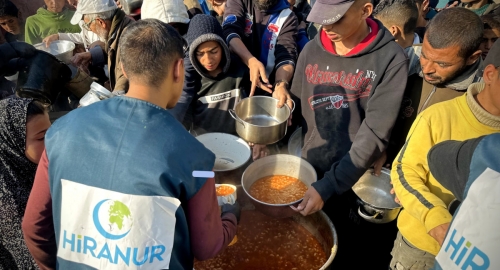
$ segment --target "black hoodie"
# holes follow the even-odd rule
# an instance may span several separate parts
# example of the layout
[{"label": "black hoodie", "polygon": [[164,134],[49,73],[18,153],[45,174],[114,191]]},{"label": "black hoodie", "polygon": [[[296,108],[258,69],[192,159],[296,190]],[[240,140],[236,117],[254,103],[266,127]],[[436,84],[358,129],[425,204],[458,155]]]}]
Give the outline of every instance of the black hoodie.
[{"label": "black hoodie", "polygon": [[[227,109],[233,109],[240,100],[246,96],[245,89],[248,89],[250,81],[248,68],[242,63],[238,57],[232,57],[228,48],[222,36],[222,28],[217,19],[209,15],[201,14],[192,18],[186,38],[190,46],[189,53],[190,60],[194,68],[200,74],[200,87],[194,97],[190,107],[190,112],[184,121],[184,125],[190,127],[192,132],[198,135],[208,132],[219,132],[236,134],[234,118],[233,120]],[[222,67],[222,72],[215,77],[210,76],[207,71],[199,62],[196,56],[197,48],[202,44],[209,41],[213,41],[218,42],[222,50],[222,58],[220,64]]]},{"label": "black hoodie", "polygon": [[351,188],[387,147],[391,132],[399,111],[408,75],[408,61],[403,50],[381,23],[375,20],[366,19],[372,31],[378,30],[371,38],[366,47],[359,49],[354,48],[349,56],[340,56],[326,50],[321,41],[321,31],[312,41],[307,44],[299,57],[291,90],[292,94],[300,99],[305,125],[303,129],[305,136],[302,156],[315,167],[320,180],[312,185],[325,201],[335,194],[341,194]]}]

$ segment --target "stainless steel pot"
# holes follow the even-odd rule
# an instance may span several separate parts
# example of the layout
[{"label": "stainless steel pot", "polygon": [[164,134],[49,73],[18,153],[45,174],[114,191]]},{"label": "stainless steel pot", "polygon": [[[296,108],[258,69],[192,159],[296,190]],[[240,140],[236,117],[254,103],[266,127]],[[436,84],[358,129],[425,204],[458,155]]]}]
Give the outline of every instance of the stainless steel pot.
[{"label": "stainless steel pot", "polygon": [[284,175],[297,178],[301,181],[308,187],[313,183],[317,181],[317,176],[313,167],[305,160],[295,156],[291,155],[278,154],[269,156],[259,159],[248,166],[241,178],[241,184],[245,192],[250,198],[256,209],[266,215],[277,218],[283,218],[292,216],[297,213],[291,209],[289,205],[293,205],[297,206],[302,200],[302,199],[286,204],[272,204],[260,201],[252,197],[249,192],[250,188],[254,182],[264,177],[274,175]]},{"label": "stainless steel pot", "polygon": [[358,197],[358,205],[359,203],[358,213],[361,217],[370,222],[379,224],[391,222],[396,219],[402,207],[394,201],[395,196],[389,193],[393,186],[390,183],[390,170],[383,168],[380,176],[375,176],[372,169],[368,170],[358,181],[352,188],[355,193]]},{"label": "stainless steel pot", "polygon": [[120,0],[120,2],[122,6],[123,11],[128,15],[129,15],[136,9],[141,8],[143,1],[144,0]]},{"label": "stainless steel pot", "polygon": [[75,49],[75,45],[73,42],[65,40],[56,40],[51,43],[47,49],[46,45],[43,43],[39,43],[34,45],[35,48],[49,53],[53,55],[58,59],[66,64],[70,64],[71,63],[71,59],[73,55],[73,50]]},{"label": "stainless steel pot", "polygon": [[229,110],[230,115],[235,119],[236,131],[241,138],[248,142],[267,145],[277,142],[285,136],[287,129],[287,123],[290,116],[293,111],[287,105],[277,109],[278,100],[272,97],[260,96],[252,96],[254,97],[245,98],[236,105],[235,110]]}]

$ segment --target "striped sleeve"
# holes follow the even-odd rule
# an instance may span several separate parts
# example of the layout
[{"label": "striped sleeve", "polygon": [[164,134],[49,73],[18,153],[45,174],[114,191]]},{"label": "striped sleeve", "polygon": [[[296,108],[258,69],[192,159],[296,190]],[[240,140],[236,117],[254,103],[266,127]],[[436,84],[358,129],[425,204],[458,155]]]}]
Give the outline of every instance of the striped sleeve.
[{"label": "striped sleeve", "polygon": [[427,185],[430,174],[427,159],[427,154],[435,143],[432,127],[428,121],[420,114],[411,127],[407,140],[393,164],[393,168],[391,173],[391,177],[396,194],[404,208],[409,214],[420,221],[425,227],[427,232],[440,225],[450,222],[452,218],[451,214],[448,212],[446,204],[437,196],[430,191]]}]

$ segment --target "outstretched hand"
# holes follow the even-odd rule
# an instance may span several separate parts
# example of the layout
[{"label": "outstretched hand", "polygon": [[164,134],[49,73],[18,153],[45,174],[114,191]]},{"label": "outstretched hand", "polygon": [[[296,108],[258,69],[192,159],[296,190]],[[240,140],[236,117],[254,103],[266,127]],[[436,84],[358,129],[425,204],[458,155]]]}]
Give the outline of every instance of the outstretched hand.
[{"label": "outstretched hand", "polygon": [[290,206],[294,211],[298,212],[304,216],[306,216],[314,213],[322,209],[324,205],[324,202],[319,194],[314,187],[311,186],[307,191],[304,196],[304,198],[302,202],[296,207],[292,206]]},{"label": "outstretched hand", "polygon": [[269,81],[267,77],[264,65],[263,65],[257,58],[253,57],[249,59],[248,64],[249,69],[250,73],[250,79],[252,83],[251,87],[250,96],[249,94],[250,97],[254,95],[255,94],[255,90],[257,87],[267,92],[272,93],[272,89],[271,91],[272,86],[273,85],[269,84]]}]

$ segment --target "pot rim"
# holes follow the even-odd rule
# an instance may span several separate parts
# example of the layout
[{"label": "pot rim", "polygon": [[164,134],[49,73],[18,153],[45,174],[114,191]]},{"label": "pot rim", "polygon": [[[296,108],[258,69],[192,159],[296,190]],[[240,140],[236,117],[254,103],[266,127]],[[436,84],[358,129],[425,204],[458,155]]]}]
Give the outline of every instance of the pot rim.
[{"label": "pot rim", "polygon": [[276,101],[276,105],[279,100],[275,98],[271,97],[263,96],[251,96],[253,97],[248,97],[244,99],[243,99],[235,106],[234,111],[235,114],[241,122],[242,122],[246,125],[262,128],[271,127],[275,127],[283,124],[284,123],[288,122],[288,120],[291,114],[291,109],[286,104],[281,108],[285,108],[286,106],[286,110],[288,111],[288,117],[283,121],[273,125],[258,125],[252,124],[242,119],[236,112],[239,105],[243,103],[246,99],[252,99],[250,98],[258,99],[262,98],[267,99],[272,99]]},{"label": "pot rim", "polygon": [[[296,204],[300,203],[303,199],[303,197],[295,201],[291,202],[287,204],[272,204],[261,201],[253,197],[246,189],[244,184],[243,183],[243,179],[244,179],[248,169],[252,164],[250,164],[250,166],[246,168],[242,175],[241,180],[241,186],[245,193],[254,201],[264,205],[278,207],[290,206]],[[310,164],[305,160],[301,158],[294,155],[286,154],[277,154],[279,155],[288,156],[289,156],[300,159],[306,162],[305,166],[311,166],[312,171],[315,173],[317,172],[314,169],[311,164]],[[262,158],[263,159],[270,157],[277,156],[277,155],[273,155]],[[303,182],[303,181],[299,179],[299,181]],[[317,178],[316,180],[313,182],[317,182]]]}]

